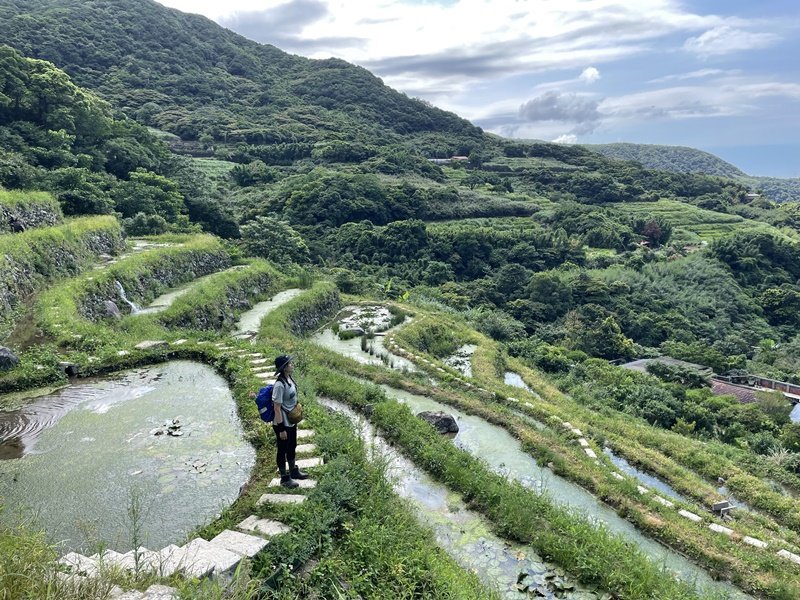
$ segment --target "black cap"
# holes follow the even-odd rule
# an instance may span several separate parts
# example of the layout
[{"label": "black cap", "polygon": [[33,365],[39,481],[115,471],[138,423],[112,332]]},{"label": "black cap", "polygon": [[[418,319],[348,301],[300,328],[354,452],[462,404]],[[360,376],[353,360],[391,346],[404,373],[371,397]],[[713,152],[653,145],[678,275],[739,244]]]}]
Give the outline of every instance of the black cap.
[{"label": "black cap", "polygon": [[284,369],[292,360],[292,357],[289,355],[279,355],[275,360],[276,375],[279,375]]}]

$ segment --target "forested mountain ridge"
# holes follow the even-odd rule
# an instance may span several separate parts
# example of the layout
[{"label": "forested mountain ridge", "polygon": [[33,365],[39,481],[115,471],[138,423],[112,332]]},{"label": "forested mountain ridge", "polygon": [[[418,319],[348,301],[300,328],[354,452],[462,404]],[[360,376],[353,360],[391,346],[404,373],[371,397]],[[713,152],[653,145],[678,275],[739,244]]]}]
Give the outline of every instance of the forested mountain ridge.
[{"label": "forested mountain ridge", "polygon": [[311,143],[321,140],[342,140],[374,144],[389,143],[409,134],[442,132],[450,137],[481,138],[481,131],[464,119],[394,91],[364,69],[336,59],[313,60],[291,55],[274,47],[253,42],[219,26],[204,17],[182,13],[147,0],[1,0],[0,5],[0,39],[27,56],[49,60],[67,72],[78,85],[88,87],[141,122],[176,134],[187,140],[208,139],[256,144]]},{"label": "forested mountain ridge", "polygon": [[644,166],[649,168],[681,173],[699,173],[734,178],[746,175],[739,168],[710,153],[690,147],[648,144],[622,143],[611,143],[609,144],[589,144],[584,147],[608,157],[622,160],[639,162]]},{"label": "forested mountain ridge", "polygon": [[[130,143],[87,164],[65,155],[56,162],[45,160],[56,145],[46,120],[1,107],[10,132],[27,132],[0,174],[5,187],[30,189],[40,180],[59,197],[66,212],[119,212],[130,234],[177,232],[199,227],[229,238],[242,237],[242,249],[249,254],[315,264],[332,274],[343,291],[382,289],[391,295],[414,289],[457,310],[479,309],[481,328],[500,341],[526,341],[516,351],[536,357],[554,347],[578,349],[596,357],[617,358],[664,351],[726,370],[744,365],[761,339],[791,341],[798,321],[792,308],[800,299],[796,271],[782,267],[796,251],[800,214],[795,203],[780,207],[748,196],[749,187],[731,178],[648,169],[637,163],[606,158],[584,147],[504,139],[484,134],[466,121],[391,90],[366,71],[337,60],[312,61],[249,41],[203,18],[179,13],[147,0],[66,0],[57,2],[0,0],[0,33],[22,51],[51,58],[115,107],[117,121],[146,137],[142,122],[203,147],[215,160],[165,156],[164,147],[148,136],[147,147],[159,148],[164,160],[150,161],[144,148]],[[25,68],[44,63],[16,55],[0,74],[14,84],[13,62]],[[107,158],[131,157],[113,181],[104,177]],[[427,158],[469,152],[469,159],[442,166],[432,164]],[[71,179],[51,179],[69,168],[94,185],[75,188]],[[264,231],[276,231],[288,243],[278,250],[265,241]],[[736,279],[754,262],[763,265],[764,277]],[[788,354],[785,367],[769,372],[781,375],[796,369]],[[71,153],[83,154],[77,137],[69,142]],[[37,176],[15,181],[30,166]],[[51,65],[53,77],[68,77]]]},{"label": "forested mountain ridge", "polygon": [[754,176],[746,174],[737,167],[710,153],[689,147],[647,144],[622,143],[593,144],[583,146],[608,158],[637,162],[648,168],[680,173],[699,173],[735,179],[771,201],[775,202],[800,201],[800,178],[783,178]]}]

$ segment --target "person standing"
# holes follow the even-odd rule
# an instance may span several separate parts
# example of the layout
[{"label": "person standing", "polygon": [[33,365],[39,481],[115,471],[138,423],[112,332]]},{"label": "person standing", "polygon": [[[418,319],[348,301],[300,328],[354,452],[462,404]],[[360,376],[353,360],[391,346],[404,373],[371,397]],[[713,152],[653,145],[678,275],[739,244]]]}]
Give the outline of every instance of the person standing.
[{"label": "person standing", "polygon": [[308,479],[308,475],[300,470],[295,463],[295,456],[297,441],[297,428],[295,424],[290,423],[287,414],[298,404],[297,387],[292,375],[294,368],[292,357],[287,355],[280,355],[275,359],[276,379],[272,393],[275,416],[273,423],[273,429],[276,435],[277,454],[276,458],[277,466],[281,476],[280,481],[281,486],[288,488],[297,488],[299,485],[296,480]]}]

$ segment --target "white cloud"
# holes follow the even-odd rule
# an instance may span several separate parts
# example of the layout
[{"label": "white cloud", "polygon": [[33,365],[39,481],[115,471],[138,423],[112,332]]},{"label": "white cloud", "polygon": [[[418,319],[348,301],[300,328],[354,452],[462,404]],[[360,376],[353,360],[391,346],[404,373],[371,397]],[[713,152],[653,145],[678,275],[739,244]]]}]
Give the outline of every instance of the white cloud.
[{"label": "white cloud", "polygon": [[579,79],[590,85],[600,79],[600,74],[599,70],[594,67],[585,68],[579,77]]},{"label": "white cloud", "polygon": [[741,72],[738,70],[706,69],[702,69],[686,73],[669,75],[647,81],[652,84],[659,83],[664,83],[672,81],[680,81],[692,79],[699,79],[722,75],[736,75]]},{"label": "white cloud", "polygon": [[[650,51],[652,41],[680,32],[688,34],[708,30],[731,20],[716,16],[690,13],[680,0],[585,0],[532,1],[508,0],[457,0],[449,3],[378,0],[368,3],[335,0],[160,0],[163,4],[187,11],[200,13],[244,32],[250,37],[315,59],[336,56],[366,67],[393,84],[402,76],[403,88],[420,93],[457,94],[466,85],[522,74],[589,67],[579,77],[586,84],[597,80],[600,65]],[[287,23],[294,28],[289,31],[270,24]],[[312,6],[314,15],[305,14],[300,5]]]},{"label": "white cloud", "polygon": [[683,47],[687,51],[694,53],[703,58],[762,48],[772,45],[780,39],[777,35],[770,33],[761,33],[751,32],[726,25],[721,25],[708,30],[698,36],[687,39]]},{"label": "white cloud", "polygon": [[578,139],[576,135],[572,134],[563,134],[552,140],[552,142],[556,143],[567,144],[573,144],[577,143]]},{"label": "white cloud", "polygon": [[595,129],[600,119],[598,111],[598,102],[590,97],[573,93],[564,94],[553,91],[549,91],[522,104],[519,109],[519,118],[523,121],[531,122],[548,121],[554,121],[573,124],[574,128],[571,133],[579,134],[590,133]]}]

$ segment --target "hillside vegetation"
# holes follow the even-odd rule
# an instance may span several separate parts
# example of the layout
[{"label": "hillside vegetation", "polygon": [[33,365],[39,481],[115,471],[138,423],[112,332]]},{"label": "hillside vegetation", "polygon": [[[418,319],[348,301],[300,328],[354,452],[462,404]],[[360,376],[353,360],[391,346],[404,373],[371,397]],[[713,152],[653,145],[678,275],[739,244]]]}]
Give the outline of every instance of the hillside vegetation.
[{"label": "hillside vegetation", "polygon": [[740,169],[712,154],[691,147],[622,143],[594,144],[585,146],[589,149],[608,157],[622,160],[640,162],[644,167],[681,173],[701,173],[733,178],[746,175]]},{"label": "hillside vegetation", "polygon": [[639,163],[649,168],[679,173],[700,173],[735,179],[750,187],[752,191],[761,195],[767,200],[779,203],[800,201],[800,178],[761,177],[748,175],[733,165],[709,153],[690,147],[625,143],[593,144],[585,147],[606,157]]},{"label": "hillside vegetation", "polygon": [[[0,108],[0,340],[20,356],[0,377],[1,393],[66,383],[62,363],[73,362],[88,376],[181,357],[211,364],[226,377],[259,460],[248,489],[201,533],[209,538],[254,511],[269,514],[255,503],[274,474],[274,444],[249,397],[269,372],[269,357],[291,351],[302,368],[301,392],[327,463],[305,509],[276,513],[296,526],[246,568],[245,591],[231,597],[495,598],[476,573],[448,555],[396,494],[382,466],[371,461],[351,426],[319,405],[318,397],[331,397],[365,414],[393,444],[510,542],[525,544],[560,566],[598,598],[697,598],[703,593],[677,580],[626,539],[504,475],[505,465],[485,463],[424,425],[386,390],[402,390],[447,404],[506,430],[541,468],[588,491],[645,535],[694,560],[714,578],[729,580],[754,595],[784,600],[799,594],[796,566],[775,552],[800,552],[800,424],[790,421],[791,404],[778,394],[748,402],[712,393],[708,373],[677,363],[635,373],[617,363],[666,355],[730,376],[752,373],[800,383],[800,204],[752,196],[750,182],[709,155],[651,149],[656,165],[608,157],[586,147],[504,139],[486,134],[463,119],[392,90],[367,71],[338,60],[314,61],[251,42],[203,18],[180,13],[148,0],[0,0]],[[369,365],[321,347],[313,337],[349,302],[386,306],[399,328],[379,338],[367,331],[360,340]],[[262,320],[253,344],[231,337],[241,313],[288,287],[300,294]],[[614,468],[606,447],[680,492],[682,499],[666,504]],[[144,305],[168,290],[186,293],[159,314],[133,314],[132,302]],[[737,510],[732,524],[708,510],[730,492],[755,510]],[[26,538],[25,530],[0,533],[0,556],[14,556]],[[48,587],[38,571],[18,585],[31,597]],[[469,374],[458,370],[450,359],[465,347],[473,347]],[[768,541],[768,550],[742,542],[744,534]],[[183,597],[204,597],[196,582],[187,584]],[[44,563],[53,550],[43,542],[33,548]],[[695,160],[714,172],[684,172]],[[29,574],[16,558],[15,583]],[[701,523],[688,520],[677,509],[702,514]],[[389,369],[399,357],[415,370]],[[736,531],[729,535],[708,527],[709,522]],[[455,156],[459,159],[439,165],[429,159]],[[524,385],[506,384],[508,374]]]}]

